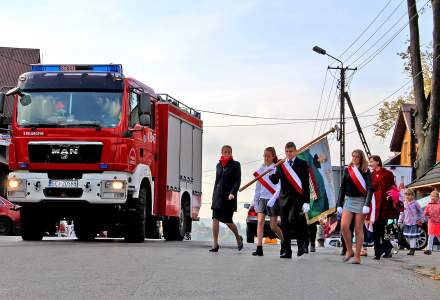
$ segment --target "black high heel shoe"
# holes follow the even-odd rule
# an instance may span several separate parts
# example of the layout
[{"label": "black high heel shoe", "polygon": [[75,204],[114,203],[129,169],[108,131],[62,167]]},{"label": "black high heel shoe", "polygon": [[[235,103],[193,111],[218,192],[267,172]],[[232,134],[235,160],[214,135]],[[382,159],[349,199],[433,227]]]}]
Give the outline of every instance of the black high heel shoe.
[{"label": "black high heel shoe", "polygon": [[209,252],[218,252],[219,250],[219,246],[218,245],[215,247],[210,249]]},{"label": "black high heel shoe", "polygon": [[237,246],[238,251],[241,251],[243,248],[244,247],[243,240],[242,236],[240,234],[239,239],[240,237],[240,242]]}]

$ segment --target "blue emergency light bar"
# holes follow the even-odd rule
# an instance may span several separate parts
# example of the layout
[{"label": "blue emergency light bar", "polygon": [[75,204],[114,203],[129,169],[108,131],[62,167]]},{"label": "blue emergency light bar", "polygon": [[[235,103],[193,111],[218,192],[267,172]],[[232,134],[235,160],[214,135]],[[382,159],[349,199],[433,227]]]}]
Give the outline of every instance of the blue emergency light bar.
[{"label": "blue emergency light bar", "polygon": [[78,71],[103,72],[109,72],[122,73],[122,65],[118,64],[100,65],[51,65],[35,64],[31,66],[31,71],[61,72]]}]

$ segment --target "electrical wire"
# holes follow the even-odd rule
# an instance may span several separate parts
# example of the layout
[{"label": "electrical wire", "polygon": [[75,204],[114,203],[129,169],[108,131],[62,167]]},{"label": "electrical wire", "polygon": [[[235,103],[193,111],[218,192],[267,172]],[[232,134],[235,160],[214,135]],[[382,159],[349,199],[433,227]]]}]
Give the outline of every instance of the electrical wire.
[{"label": "electrical wire", "polygon": [[428,0],[418,11],[415,15],[411,17],[409,21],[396,32],[392,37],[392,38],[387,41],[380,47],[371,55],[360,63],[358,70],[361,70],[378,56],[395,38],[408,26],[412,19],[413,19],[419,15],[419,14],[422,15],[425,8],[431,0]]},{"label": "electrical wire", "polygon": [[[342,60],[342,56],[349,50],[352,49],[350,48],[356,44],[356,43],[368,30],[375,22],[385,10],[389,5],[392,1],[393,0],[389,0],[385,5],[374,18],[367,26],[352,43],[339,55],[338,59]],[[404,0],[402,0],[403,3]]]},{"label": "electrical wire", "polygon": [[380,30],[391,18],[394,15],[405,0],[402,0],[394,9],[385,19],[379,26],[358,48],[346,58],[343,60],[347,61],[350,59],[364,47]]},{"label": "electrical wire", "polygon": [[[316,116],[317,119],[319,116],[320,110],[323,98],[325,88],[328,75],[329,71],[328,67],[325,74],[324,82],[322,87],[320,99]],[[318,121],[315,121],[315,122],[312,135],[313,137],[315,134],[315,132]]]},{"label": "electrical wire", "polygon": [[[392,97],[401,90],[405,87],[410,83],[411,83],[413,79],[411,78],[396,90],[392,92],[392,93],[385,97],[381,100],[372,106],[361,113],[358,115],[360,116],[365,114],[386,101]],[[423,70],[422,70],[413,77],[416,77],[423,73]],[[435,58],[433,60],[434,63],[439,57],[440,59],[440,54]]]}]

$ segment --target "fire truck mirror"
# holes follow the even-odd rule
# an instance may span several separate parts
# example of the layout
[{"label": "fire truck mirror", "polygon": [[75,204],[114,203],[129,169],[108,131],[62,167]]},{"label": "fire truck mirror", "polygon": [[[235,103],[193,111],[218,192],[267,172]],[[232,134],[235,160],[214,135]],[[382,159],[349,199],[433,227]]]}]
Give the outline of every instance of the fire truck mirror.
[{"label": "fire truck mirror", "polygon": [[142,114],[141,116],[140,114],[140,118],[139,121],[140,125],[150,127],[151,125],[151,118],[149,114]]},{"label": "fire truck mirror", "polygon": [[142,93],[141,97],[140,108],[140,114],[151,114],[151,97],[149,93]]},{"label": "fire truck mirror", "polygon": [[30,105],[32,101],[31,102],[31,98],[30,94],[24,93],[23,92],[20,98],[20,103],[24,106]]},{"label": "fire truck mirror", "polygon": [[1,92],[0,95],[0,113],[3,113],[3,109],[6,97],[5,93]]}]

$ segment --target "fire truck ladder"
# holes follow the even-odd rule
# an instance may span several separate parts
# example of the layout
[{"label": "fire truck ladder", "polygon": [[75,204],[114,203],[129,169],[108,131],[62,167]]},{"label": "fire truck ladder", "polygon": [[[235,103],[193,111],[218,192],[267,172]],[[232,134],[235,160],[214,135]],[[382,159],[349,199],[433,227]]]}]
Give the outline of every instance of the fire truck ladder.
[{"label": "fire truck ladder", "polygon": [[364,135],[358,119],[351,101],[349,94],[346,92],[345,91],[344,96],[351,112],[351,114],[355,123],[356,127],[358,133],[364,149],[366,153],[367,157],[367,158],[371,156],[371,153],[368,145]]}]

